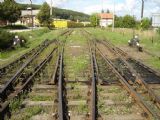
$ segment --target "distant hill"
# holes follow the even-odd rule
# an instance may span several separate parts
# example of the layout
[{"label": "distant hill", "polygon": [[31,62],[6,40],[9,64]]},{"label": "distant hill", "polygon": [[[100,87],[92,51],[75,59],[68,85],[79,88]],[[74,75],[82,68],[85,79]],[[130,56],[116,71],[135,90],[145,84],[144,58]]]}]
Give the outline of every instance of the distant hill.
[{"label": "distant hill", "polygon": [[[64,19],[68,19],[71,20],[76,21],[77,19],[81,21],[89,21],[89,18],[90,16],[84,13],[74,11],[65,9],[57,8],[53,8],[53,16],[56,18]],[[21,10],[26,10],[29,6],[30,8],[30,4],[19,4]],[[37,5],[33,4],[33,9],[40,9],[41,5]]]}]

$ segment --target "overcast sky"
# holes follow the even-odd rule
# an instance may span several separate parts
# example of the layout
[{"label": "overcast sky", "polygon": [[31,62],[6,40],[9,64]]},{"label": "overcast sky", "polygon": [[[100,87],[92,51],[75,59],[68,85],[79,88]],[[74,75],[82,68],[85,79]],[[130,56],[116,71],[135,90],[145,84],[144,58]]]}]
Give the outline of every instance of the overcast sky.
[{"label": "overcast sky", "polygon": [[[89,14],[96,12],[100,12],[102,9],[103,8],[105,10],[110,9],[108,10],[113,11],[114,9],[114,0],[52,0],[53,2],[53,6],[55,6],[61,8],[69,9],[82,12]],[[141,4],[141,0],[115,0],[115,10],[116,14],[122,16],[126,14],[134,15],[138,18],[140,18]],[[159,12],[160,12],[160,0],[144,0],[146,1],[145,4],[144,16],[147,17],[151,17],[152,13]],[[49,4],[51,0],[31,0],[36,4],[41,4],[45,1],[47,1]],[[15,0],[18,2],[25,3],[29,3],[30,0]]]}]

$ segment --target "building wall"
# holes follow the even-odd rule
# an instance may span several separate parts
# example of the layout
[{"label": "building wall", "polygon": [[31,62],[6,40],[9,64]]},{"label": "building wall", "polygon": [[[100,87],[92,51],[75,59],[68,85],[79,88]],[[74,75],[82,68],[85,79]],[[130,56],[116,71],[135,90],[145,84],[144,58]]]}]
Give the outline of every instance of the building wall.
[{"label": "building wall", "polygon": [[160,13],[156,13],[152,14],[152,26],[155,27],[160,27]]},{"label": "building wall", "polygon": [[102,27],[106,27],[112,24],[113,22],[113,20],[111,19],[101,19],[100,22],[100,26]]}]

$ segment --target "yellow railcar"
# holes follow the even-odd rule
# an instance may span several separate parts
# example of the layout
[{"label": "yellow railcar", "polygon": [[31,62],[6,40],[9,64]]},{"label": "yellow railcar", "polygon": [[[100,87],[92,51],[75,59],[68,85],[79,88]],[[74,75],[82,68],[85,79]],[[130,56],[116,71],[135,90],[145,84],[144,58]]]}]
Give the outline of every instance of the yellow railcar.
[{"label": "yellow railcar", "polygon": [[68,28],[68,22],[70,21],[64,20],[54,20],[53,24],[55,27],[56,28]]},{"label": "yellow railcar", "polygon": [[81,23],[79,23],[72,21],[67,20],[55,19],[53,22],[54,27],[57,28],[72,28],[79,27],[83,27],[85,26]]}]

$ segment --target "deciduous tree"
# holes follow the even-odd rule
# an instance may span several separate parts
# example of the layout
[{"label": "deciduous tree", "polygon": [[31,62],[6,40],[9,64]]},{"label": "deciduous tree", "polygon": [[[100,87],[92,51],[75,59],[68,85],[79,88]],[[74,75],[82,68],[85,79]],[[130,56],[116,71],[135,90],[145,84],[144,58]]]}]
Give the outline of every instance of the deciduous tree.
[{"label": "deciduous tree", "polygon": [[90,17],[90,19],[91,25],[95,27],[99,25],[99,20],[100,20],[97,14],[92,14]]},{"label": "deciduous tree", "polygon": [[48,2],[44,2],[42,6],[38,15],[37,15],[39,22],[45,26],[49,26],[51,21],[50,16],[50,6],[46,3]]},{"label": "deciduous tree", "polygon": [[144,18],[141,23],[141,28],[144,30],[148,29],[151,25],[151,20],[147,18]]},{"label": "deciduous tree", "polygon": [[1,19],[4,20],[11,22],[9,23],[14,23],[15,22],[20,18],[21,12],[19,8],[19,5],[13,0],[4,0],[3,4],[2,2],[1,4],[2,14]]}]

